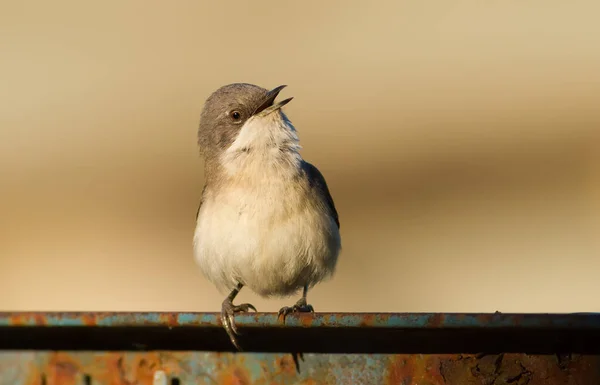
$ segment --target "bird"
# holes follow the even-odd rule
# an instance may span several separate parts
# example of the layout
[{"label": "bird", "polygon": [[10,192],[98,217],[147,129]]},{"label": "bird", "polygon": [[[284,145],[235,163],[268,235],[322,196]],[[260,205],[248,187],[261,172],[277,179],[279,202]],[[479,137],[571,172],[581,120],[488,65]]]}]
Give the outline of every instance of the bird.
[{"label": "bird", "polygon": [[281,308],[278,313],[284,324],[286,316],[293,313],[314,312],[314,307],[307,302],[308,289],[334,275],[341,248],[340,221],[334,202],[323,174],[315,166],[302,158],[297,130],[282,109],[293,97],[274,103],[285,84],[269,90],[250,83],[232,83],[219,88],[207,98],[202,109],[198,131],[198,146],[204,159],[205,179],[197,212],[193,241],[193,253],[195,261],[206,278],[223,294],[228,294],[221,305],[221,322],[232,343],[238,350],[243,351],[236,337],[240,334],[235,324],[235,314],[258,310],[250,303],[234,305],[233,301],[242,288],[246,287],[263,298],[287,298],[302,291],[302,296],[293,305]]}]

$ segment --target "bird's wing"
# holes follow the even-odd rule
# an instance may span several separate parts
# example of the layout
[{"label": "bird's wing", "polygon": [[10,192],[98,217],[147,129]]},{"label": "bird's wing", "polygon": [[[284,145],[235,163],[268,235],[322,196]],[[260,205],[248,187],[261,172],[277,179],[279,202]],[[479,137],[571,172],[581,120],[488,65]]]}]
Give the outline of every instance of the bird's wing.
[{"label": "bird's wing", "polygon": [[203,188],[201,195],[200,201],[198,207],[196,216],[196,220],[197,222],[198,218],[202,204],[204,199],[204,195],[206,190],[206,184]]},{"label": "bird's wing", "polygon": [[303,168],[306,174],[311,188],[315,189],[318,195],[324,197],[325,201],[324,203],[326,204],[331,214],[339,229],[340,225],[338,214],[332,197],[329,191],[328,187],[324,178],[320,171],[314,166],[304,160],[303,164]]}]

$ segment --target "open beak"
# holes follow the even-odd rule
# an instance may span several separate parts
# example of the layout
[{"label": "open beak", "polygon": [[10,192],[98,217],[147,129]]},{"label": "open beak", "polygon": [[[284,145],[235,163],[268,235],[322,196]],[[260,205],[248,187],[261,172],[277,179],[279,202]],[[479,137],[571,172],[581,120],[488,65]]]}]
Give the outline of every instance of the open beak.
[{"label": "open beak", "polygon": [[276,98],[282,89],[286,87],[286,85],[281,85],[268,92],[263,102],[254,112],[252,115],[255,116],[265,116],[275,111],[281,109],[285,105],[291,101],[293,97],[286,99],[275,104],[273,104]]}]

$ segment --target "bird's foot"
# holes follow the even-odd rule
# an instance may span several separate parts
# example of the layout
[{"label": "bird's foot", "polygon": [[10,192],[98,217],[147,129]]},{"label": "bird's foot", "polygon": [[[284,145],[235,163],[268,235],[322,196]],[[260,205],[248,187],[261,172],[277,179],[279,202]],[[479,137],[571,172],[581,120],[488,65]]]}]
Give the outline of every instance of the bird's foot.
[{"label": "bird's foot", "polygon": [[286,306],[280,309],[278,313],[278,317],[283,317],[283,322],[284,324],[286,319],[287,315],[294,313],[307,313],[314,312],[313,306],[307,303],[304,297],[299,300],[293,306],[289,307]]},{"label": "bird's foot", "polygon": [[241,334],[236,327],[234,317],[235,313],[246,312],[252,310],[257,311],[253,305],[246,303],[238,305],[234,305],[228,297],[222,304],[221,317],[222,323],[233,345],[240,351],[242,350],[237,341],[236,336]]},{"label": "bird's foot", "polygon": [[[289,314],[296,313],[309,313],[314,312],[313,306],[307,303],[306,299],[304,296],[296,302],[297,303],[290,307],[284,307],[279,310],[278,317],[283,317],[283,322],[285,325],[285,319]],[[300,373],[300,366],[299,362],[300,360],[304,361],[303,353],[297,352],[291,353],[292,357],[296,367],[297,372]]]}]

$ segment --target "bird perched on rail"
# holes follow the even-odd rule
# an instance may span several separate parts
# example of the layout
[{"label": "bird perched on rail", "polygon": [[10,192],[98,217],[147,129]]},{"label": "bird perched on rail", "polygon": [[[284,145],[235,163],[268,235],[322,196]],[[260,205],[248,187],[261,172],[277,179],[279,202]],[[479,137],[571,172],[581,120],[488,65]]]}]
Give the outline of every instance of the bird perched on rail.
[{"label": "bird perched on rail", "polygon": [[257,309],[249,303],[234,305],[233,301],[244,285],[262,297],[288,297],[302,290],[302,297],[292,306],[282,308],[278,314],[284,318],[292,312],[310,312],[314,310],[307,302],[307,291],[317,283],[331,276],[334,272],[341,247],[340,225],[336,209],[324,178],[317,168],[304,160],[299,153],[300,147],[297,131],[282,109],[292,98],[275,103],[276,98],[285,85],[268,90],[252,84],[237,83],[220,87],[206,101],[201,115],[197,141],[205,160],[205,183],[198,212],[193,244],[195,259],[203,273],[220,291],[229,293],[222,304],[221,316],[223,325],[236,348],[241,350],[236,337],[238,333],[234,319],[235,313]]}]

